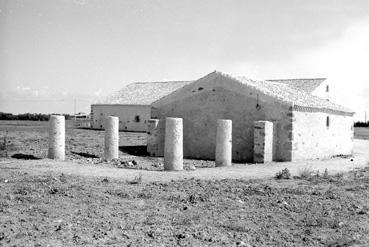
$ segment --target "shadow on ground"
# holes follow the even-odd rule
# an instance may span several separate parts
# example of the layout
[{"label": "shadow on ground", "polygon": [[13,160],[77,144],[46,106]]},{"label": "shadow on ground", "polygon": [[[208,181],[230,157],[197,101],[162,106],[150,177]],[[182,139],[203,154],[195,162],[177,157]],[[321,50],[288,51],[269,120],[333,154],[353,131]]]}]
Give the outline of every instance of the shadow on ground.
[{"label": "shadow on ground", "polygon": [[77,152],[71,151],[72,154],[74,154],[87,158],[99,158],[99,157],[93,154],[86,153],[82,152]]},{"label": "shadow on ground", "polygon": [[31,160],[38,160],[42,159],[33,155],[28,154],[16,153],[17,154],[13,154],[11,157],[16,159]]},{"label": "shadow on ground", "polygon": [[136,146],[120,146],[119,149],[120,151],[130,155],[140,156],[145,157],[149,156],[148,152],[147,151],[147,146],[145,145],[140,145]]}]

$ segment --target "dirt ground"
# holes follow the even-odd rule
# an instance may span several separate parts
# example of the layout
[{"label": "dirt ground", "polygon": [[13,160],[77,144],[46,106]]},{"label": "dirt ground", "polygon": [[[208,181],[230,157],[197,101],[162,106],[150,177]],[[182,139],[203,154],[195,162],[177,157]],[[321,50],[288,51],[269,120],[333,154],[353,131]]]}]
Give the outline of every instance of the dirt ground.
[{"label": "dirt ground", "polygon": [[32,175],[18,169],[11,169],[1,166],[0,173],[0,246],[7,246],[369,246],[369,168],[343,175],[314,175],[304,179],[278,180],[250,180],[234,179],[212,180],[189,179],[147,183],[137,178],[130,181],[108,178],[96,178],[51,173],[47,175]]},{"label": "dirt ground", "polygon": [[[369,160],[369,141],[363,140],[355,140],[354,151],[354,155],[349,157],[338,157],[327,160],[315,160],[300,162],[277,162],[262,164],[234,164],[230,167],[211,167],[214,161],[184,160],[188,169],[181,172],[166,172],[162,171],[163,158],[154,158],[129,155],[123,156],[119,161],[113,162],[86,163],[82,162],[77,163],[72,161],[56,161],[48,159],[32,160],[8,159],[0,159],[0,165],[10,169],[17,169],[28,173],[32,175],[41,175],[53,173],[62,173],[66,175],[93,177],[105,178],[104,177],[121,179],[122,180],[130,180],[135,177],[140,176],[147,182],[168,182],[172,180],[191,179],[200,179],[204,180],[221,179],[258,179],[273,178],[275,174],[283,169],[287,168],[290,172],[292,176],[297,176],[302,173],[308,171],[318,172],[322,174],[327,170],[332,175],[344,172],[347,172],[367,167]],[[120,164],[123,164],[125,159],[136,163],[130,169]],[[197,167],[197,169],[189,169],[191,165]],[[137,169],[134,167],[142,167],[147,169]],[[209,166],[204,168],[204,164]]]},{"label": "dirt ground", "polygon": [[[143,133],[121,133],[121,160],[107,164],[100,159],[103,151],[103,131],[73,129],[68,122],[66,142],[67,162],[56,162],[46,159],[47,147],[47,128],[44,122],[0,122],[0,136],[8,129],[8,155],[16,158],[0,158],[0,246],[369,246],[369,169],[365,162],[367,141],[358,141],[362,148],[354,157],[333,159],[327,173],[321,172],[317,173],[314,165],[320,166],[320,161],[312,162],[300,170],[291,170],[292,175],[301,176],[282,180],[270,179],[275,172],[286,166],[292,167],[297,164],[266,164],[262,173],[269,170],[268,179],[250,179],[250,174],[256,167],[249,164],[237,164],[230,169],[213,168],[213,161],[186,160],[186,172],[161,172],[163,160],[146,156],[143,147],[145,142]],[[333,172],[335,166],[342,164],[348,167],[349,173]],[[367,129],[360,129],[360,138],[367,139]],[[197,167],[196,171],[190,170],[193,165]],[[134,159],[137,165],[131,163]]]},{"label": "dirt ground", "polygon": [[[105,167],[110,167],[129,168],[143,170],[150,170],[154,171],[163,170],[163,158],[149,157],[146,152],[146,133],[120,132],[120,159],[113,162],[107,163],[102,160],[104,144],[104,131],[87,129],[77,129],[73,127],[72,121],[66,121],[66,161],[69,161],[80,164],[90,164]],[[21,160],[33,160],[44,159],[47,157],[48,143],[48,122],[34,121],[0,121],[0,156],[3,157],[5,152],[1,150],[3,143],[3,137],[7,135],[7,142],[8,156]],[[189,170],[194,167],[199,168],[212,168],[216,166],[213,161],[184,159],[184,169]],[[369,140],[369,128],[355,128],[355,138],[363,140]],[[367,143],[362,141],[356,141],[357,150],[361,152],[367,148]],[[308,162],[302,168],[309,166],[319,168],[319,162]],[[360,160],[357,162],[353,162],[352,167],[360,167],[364,161]],[[348,157],[340,157],[346,162]],[[337,164],[333,163],[329,168],[333,168]],[[251,165],[249,164],[238,164],[238,166]]]},{"label": "dirt ground", "polygon": [[[100,130],[82,129],[77,129],[73,127],[72,121],[66,121],[66,161],[76,162],[80,164],[90,164],[147,170],[163,170],[163,163],[162,158],[155,158],[147,156],[146,147],[146,133],[119,132],[120,144],[119,153],[120,159],[110,163],[103,162],[102,158],[104,150],[104,131]],[[3,137],[7,134],[8,156],[21,160],[28,159],[32,160],[43,159],[47,157],[48,143],[48,122],[34,121],[0,121],[0,148],[3,142]],[[210,161],[196,160],[186,160],[184,164],[184,169],[189,169],[194,164],[198,167],[215,167],[214,162]],[[4,151],[0,151],[0,157],[4,155]],[[128,162],[134,160],[138,162],[130,162]]]}]

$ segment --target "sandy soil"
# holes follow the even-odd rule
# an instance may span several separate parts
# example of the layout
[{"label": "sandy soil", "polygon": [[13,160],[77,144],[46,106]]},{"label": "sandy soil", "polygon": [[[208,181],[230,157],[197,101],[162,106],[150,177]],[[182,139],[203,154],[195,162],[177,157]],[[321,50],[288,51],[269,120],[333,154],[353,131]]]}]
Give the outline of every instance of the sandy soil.
[{"label": "sandy soil", "polygon": [[119,179],[67,175],[52,173],[48,175],[32,175],[21,170],[0,167],[0,246],[7,246],[369,246],[369,170],[356,171],[343,176],[313,176],[306,180],[238,180],[234,179],[212,180],[189,179],[164,182],[127,181]]}]

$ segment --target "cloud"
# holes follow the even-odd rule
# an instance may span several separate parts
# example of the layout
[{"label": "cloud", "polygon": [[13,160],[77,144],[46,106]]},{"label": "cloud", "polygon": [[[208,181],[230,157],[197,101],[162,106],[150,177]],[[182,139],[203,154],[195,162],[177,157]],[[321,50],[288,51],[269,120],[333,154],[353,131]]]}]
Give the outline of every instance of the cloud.
[{"label": "cloud", "polygon": [[242,74],[255,79],[292,78],[304,78],[323,77],[328,78],[331,85],[332,100],[340,104],[346,105],[356,111],[356,120],[362,120],[365,111],[369,111],[369,26],[369,17],[357,21],[350,26],[337,38],[333,40],[328,40],[322,45],[316,48],[305,49],[296,54],[291,58],[287,59],[282,56],[279,62],[268,61],[258,64],[252,61],[238,61],[233,64],[224,66],[224,70],[231,73]]},{"label": "cloud", "polygon": [[42,97],[51,96],[52,93],[50,92],[48,87],[46,86],[43,87],[39,89],[32,88],[28,86],[21,85],[17,85],[15,89],[9,91],[11,96],[16,98],[23,97],[27,98],[32,97]]},{"label": "cloud", "polygon": [[347,29],[339,39],[331,41],[322,47],[313,51],[306,52],[300,55],[297,59],[302,61],[312,71],[318,71],[322,75],[328,78],[332,86],[332,99],[340,103],[344,103],[358,112],[362,112],[369,109],[369,100],[368,102],[369,89],[368,85],[369,81],[369,17],[356,23]]},{"label": "cloud", "polygon": [[100,88],[94,92],[93,95],[96,97],[100,97],[104,95],[105,94],[101,88]]},{"label": "cloud", "polygon": [[17,91],[22,92],[27,92],[31,90],[31,88],[30,87],[18,86],[16,88]]},{"label": "cloud", "polygon": [[90,112],[90,105],[97,96],[82,92],[71,93],[68,91],[63,90],[59,91],[50,89],[47,85],[40,88],[33,88],[29,86],[19,85],[8,90],[0,91],[0,111],[4,112],[19,113],[29,112],[44,113],[73,113],[76,102],[77,111]]}]

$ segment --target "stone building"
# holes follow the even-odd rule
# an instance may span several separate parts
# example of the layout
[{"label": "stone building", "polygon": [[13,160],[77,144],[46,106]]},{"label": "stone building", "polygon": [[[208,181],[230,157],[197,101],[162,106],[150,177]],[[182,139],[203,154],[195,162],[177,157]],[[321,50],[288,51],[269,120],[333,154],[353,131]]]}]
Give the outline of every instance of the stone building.
[{"label": "stone building", "polygon": [[151,104],[151,118],[159,120],[157,125],[151,125],[148,134],[148,150],[152,156],[163,156],[165,117],[174,117],[183,118],[183,128],[184,156],[188,158],[215,159],[215,140],[217,119],[229,119],[233,121],[232,150],[233,160],[252,162],[254,151],[254,121],[269,121],[273,123],[273,143],[272,160],[277,161],[292,161],[308,159],[327,158],[337,155],[352,155],[353,143],[353,112],[346,108],[314,95],[321,93],[325,96],[329,88],[324,79],[282,80],[257,81],[242,77],[237,77],[218,72],[213,72],[195,81],[186,84],[168,95],[159,98]]},{"label": "stone building", "polygon": [[147,120],[151,118],[151,104],[155,101],[165,96],[189,83],[186,81],[170,81],[168,82],[139,82],[130,84],[118,91],[113,93],[100,102],[91,105],[91,128],[98,129],[104,129],[104,118],[107,116],[115,116],[119,117],[119,130],[132,131],[147,131]]}]

